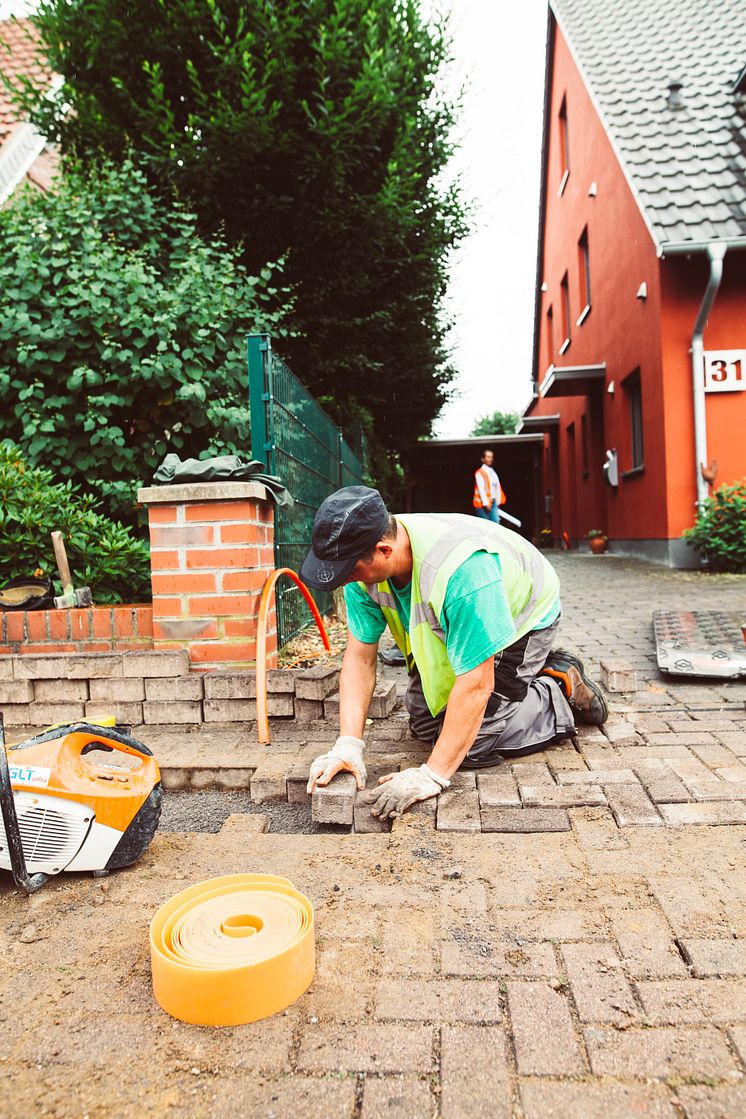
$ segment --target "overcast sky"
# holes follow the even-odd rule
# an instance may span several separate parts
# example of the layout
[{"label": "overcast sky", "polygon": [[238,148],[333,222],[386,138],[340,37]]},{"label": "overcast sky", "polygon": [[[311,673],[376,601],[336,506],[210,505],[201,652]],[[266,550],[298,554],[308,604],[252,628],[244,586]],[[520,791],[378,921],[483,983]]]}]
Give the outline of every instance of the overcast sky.
[{"label": "overcast sky", "polygon": [[454,363],[459,372],[456,399],[446,406],[434,430],[437,435],[456,438],[468,434],[478,416],[498,410],[522,411],[530,399],[530,391],[546,22],[547,0],[439,0],[442,10],[450,9],[455,61],[452,83],[467,82],[460,133],[462,144],[453,166],[461,173],[466,195],[475,202],[474,232],[460,249],[453,263],[449,308],[456,321],[452,335]]}]

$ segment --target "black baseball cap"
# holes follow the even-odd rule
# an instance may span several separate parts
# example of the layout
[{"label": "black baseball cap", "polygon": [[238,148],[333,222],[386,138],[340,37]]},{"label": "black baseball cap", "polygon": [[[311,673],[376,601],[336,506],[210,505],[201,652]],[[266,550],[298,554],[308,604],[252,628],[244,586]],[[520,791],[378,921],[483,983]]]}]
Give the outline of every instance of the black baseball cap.
[{"label": "black baseball cap", "polygon": [[344,583],[360,558],[370,553],[389,527],[389,515],[380,493],[375,489],[364,486],[349,486],[336,491],[326,498],[319,508],[314,519],[312,545],[300,569],[300,576],[304,583],[316,590],[333,590]]}]

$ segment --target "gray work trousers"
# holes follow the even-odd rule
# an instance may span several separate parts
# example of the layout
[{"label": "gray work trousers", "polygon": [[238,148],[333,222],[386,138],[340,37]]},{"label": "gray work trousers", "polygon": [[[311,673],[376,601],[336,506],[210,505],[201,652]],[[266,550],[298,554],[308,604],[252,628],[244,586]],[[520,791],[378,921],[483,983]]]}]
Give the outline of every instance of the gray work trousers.
[{"label": "gray work trousers", "polygon": [[[559,624],[559,618],[551,626],[530,633],[495,656],[495,686],[477,736],[461,766],[466,769],[498,765],[503,758],[531,753],[574,733],[574,722],[572,712],[559,683],[550,676],[538,676],[545,663]],[[410,716],[410,728],[416,737],[430,744],[434,743],[439,736],[445,716],[445,709],[435,717],[431,715],[425,699],[419,674],[415,668],[410,677],[405,700]]]}]

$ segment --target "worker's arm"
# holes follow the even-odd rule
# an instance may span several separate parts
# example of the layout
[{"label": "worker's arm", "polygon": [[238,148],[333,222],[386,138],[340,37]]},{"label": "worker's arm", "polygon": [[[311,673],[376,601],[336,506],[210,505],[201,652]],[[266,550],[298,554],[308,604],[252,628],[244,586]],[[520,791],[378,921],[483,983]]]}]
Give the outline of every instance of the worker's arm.
[{"label": "worker's arm", "polygon": [[376,669],[378,644],[367,644],[358,640],[348,633],[348,640],[342,664],[340,679],[340,734],[362,738],[370,704],[376,681]]},{"label": "worker's arm", "polygon": [[363,737],[365,723],[376,680],[376,660],[378,644],[365,644],[348,633],[348,643],[344,654],[340,678],[340,734],[331,751],[316,758],[311,764],[307,791],[310,795],[317,785],[326,786],[339,771],[345,770],[354,774],[359,790],[365,787],[367,775],[363,757],[364,742]]},{"label": "worker's arm", "polygon": [[458,768],[474,741],[480,728],[488,700],[494,688],[494,655],[457,678],[449,697],[443,727],[436,743],[426,763],[418,768],[412,768],[381,778],[372,809],[372,814],[383,818],[400,815],[416,802],[436,796],[448,786],[450,777]]},{"label": "worker's arm", "polygon": [[448,779],[455,773],[476,738],[484,716],[486,706],[495,685],[495,660],[492,656],[470,671],[457,677],[449,697],[442,730],[426,764],[439,776]]}]

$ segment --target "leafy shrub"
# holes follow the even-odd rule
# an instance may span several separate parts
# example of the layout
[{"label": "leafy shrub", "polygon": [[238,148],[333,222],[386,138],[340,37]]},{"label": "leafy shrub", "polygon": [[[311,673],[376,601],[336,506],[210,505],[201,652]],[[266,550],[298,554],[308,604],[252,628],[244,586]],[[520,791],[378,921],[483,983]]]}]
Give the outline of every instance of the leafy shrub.
[{"label": "leafy shrub", "polygon": [[16,576],[30,576],[39,568],[45,576],[54,578],[56,567],[50,535],[53,530],[62,531],[75,586],[89,585],[95,602],[142,601],[150,599],[150,565],[148,544],[135,538],[131,530],[97,512],[98,503],[92,496],[79,494],[71,482],[55,482],[51,470],[26,466],[18,448],[6,439],[0,443],[0,584]]},{"label": "leafy shrub", "polygon": [[687,530],[683,534],[688,544],[698,547],[702,556],[712,571],[719,572],[746,573],[746,477],[732,484],[719,486],[704,503],[692,528]]},{"label": "leafy shrub", "polygon": [[217,235],[207,243],[195,233],[196,219],[182,206],[160,202],[149,192],[143,175],[129,162],[120,167],[95,166],[87,176],[74,171],[60,178],[54,193],[22,192],[0,214],[0,436],[15,441],[30,465],[48,467],[58,476],[102,497],[106,511],[132,523],[136,486],[149,479],[167,452],[174,451],[185,457],[222,453],[248,453],[250,440],[245,335],[260,328],[277,333],[280,313],[262,309],[279,298],[268,266],[258,278],[249,276],[238,260],[238,249],[229,249]]}]

